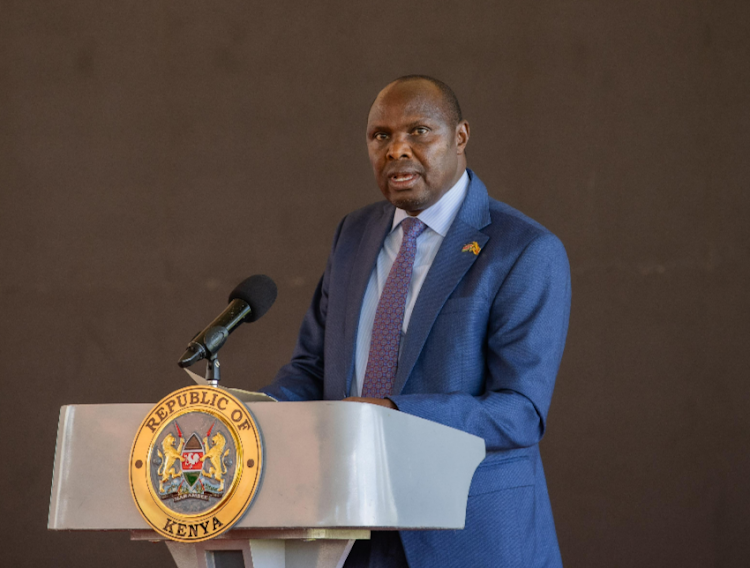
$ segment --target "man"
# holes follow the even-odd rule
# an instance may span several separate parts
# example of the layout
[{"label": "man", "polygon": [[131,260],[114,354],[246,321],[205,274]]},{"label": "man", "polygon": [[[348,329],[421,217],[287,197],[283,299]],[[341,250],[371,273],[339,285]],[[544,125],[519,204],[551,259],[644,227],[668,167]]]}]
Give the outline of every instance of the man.
[{"label": "man", "polygon": [[345,566],[471,567],[562,566],[537,442],[541,439],[566,335],[570,301],[570,275],[565,250],[558,239],[541,226],[505,204],[490,199],[483,184],[466,166],[466,149],[470,132],[454,94],[444,83],[422,75],[399,78],[381,91],[370,109],[367,128],[367,146],[375,177],[386,200],[348,214],[338,226],[327,266],[302,325],[294,356],[264,391],[280,400],[342,399],[383,405],[472,433],[485,439],[487,456],[473,476],[464,531],[372,532],[372,541],[358,541]]}]

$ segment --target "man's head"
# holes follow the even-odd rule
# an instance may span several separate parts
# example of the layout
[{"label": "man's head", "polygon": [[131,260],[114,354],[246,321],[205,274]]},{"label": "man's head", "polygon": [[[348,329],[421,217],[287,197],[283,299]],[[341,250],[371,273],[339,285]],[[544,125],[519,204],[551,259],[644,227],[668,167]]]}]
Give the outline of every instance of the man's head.
[{"label": "man's head", "polygon": [[458,101],[450,88],[442,82],[423,76],[407,76],[395,80],[380,92],[371,107],[368,118],[367,131],[368,152],[377,183],[386,199],[396,206],[405,210],[411,215],[415,215],[434,204],[458,181],[466,167],[465,149],[469,138],[469,124],[462,118]]}]

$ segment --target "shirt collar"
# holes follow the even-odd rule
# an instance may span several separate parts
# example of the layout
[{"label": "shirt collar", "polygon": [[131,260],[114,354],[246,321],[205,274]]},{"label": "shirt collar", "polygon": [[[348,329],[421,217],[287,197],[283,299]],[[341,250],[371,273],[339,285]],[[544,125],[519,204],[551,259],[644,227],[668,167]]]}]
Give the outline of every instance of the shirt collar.
[{"label": "shirt collar", "polygon": [[[444,194],[438,202],[421,212],[417,218],[424,222],[428,227],[442,236],[445,237],[462,204],[467,192],[469,183],[469,178],[466,169],[460,178],[452,188]],[[409,216],[405,210],[397,208],[394,214],[392,229],[393,231],[401,222],[401,221]]]}]

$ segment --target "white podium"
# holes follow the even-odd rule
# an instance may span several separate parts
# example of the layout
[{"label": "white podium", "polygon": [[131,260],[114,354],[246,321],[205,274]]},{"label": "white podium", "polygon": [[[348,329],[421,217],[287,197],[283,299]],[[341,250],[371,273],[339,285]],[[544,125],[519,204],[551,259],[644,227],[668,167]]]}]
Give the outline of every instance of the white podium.
[{"label": "white podium", "polygon": [[[468,492],[474,471],[486,454],[483,439],[436,423],[374,405],[335,401],[280,403],[245,403],[260,428],[264,450],[264,468],[257,494],[242,518],[227,532],[211,541],[189,544],[166,541],[178,568],[318,568],[342,566],[355,540],[369,538],[371,530],[463,529]],[[132,540],[163,540],[138,513],[129,490],[128,466],[131,444],[141,422],[153,406],[149,404],[114,404],[106,405],[72,405],[61,407],[48,524],[51,530],[130,530]]]}]

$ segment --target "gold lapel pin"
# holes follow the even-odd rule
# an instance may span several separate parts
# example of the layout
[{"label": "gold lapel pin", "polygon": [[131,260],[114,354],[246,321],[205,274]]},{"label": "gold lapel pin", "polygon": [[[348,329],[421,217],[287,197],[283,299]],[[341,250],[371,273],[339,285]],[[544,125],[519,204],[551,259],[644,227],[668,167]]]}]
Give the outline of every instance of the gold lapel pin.
[{"label": "gold lapel pin", "polygon": [[478,255],[481,249],[477,242],[475,241],[468,244],[464,245],[461,252],[472,252],[476,255]]}]

